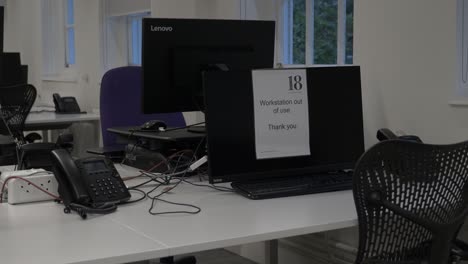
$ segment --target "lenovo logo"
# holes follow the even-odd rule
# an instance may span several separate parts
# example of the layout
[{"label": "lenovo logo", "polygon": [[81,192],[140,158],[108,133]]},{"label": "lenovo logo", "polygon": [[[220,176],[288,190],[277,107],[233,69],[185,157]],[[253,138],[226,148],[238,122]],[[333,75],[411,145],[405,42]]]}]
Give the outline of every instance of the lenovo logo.
[{"label": "lenovo logo", "polygon": [[173,31],[173,27],[169,26],[165,27],[167,26],[152,26],[151,24],[150,28],[152,32],[171,32]]}]

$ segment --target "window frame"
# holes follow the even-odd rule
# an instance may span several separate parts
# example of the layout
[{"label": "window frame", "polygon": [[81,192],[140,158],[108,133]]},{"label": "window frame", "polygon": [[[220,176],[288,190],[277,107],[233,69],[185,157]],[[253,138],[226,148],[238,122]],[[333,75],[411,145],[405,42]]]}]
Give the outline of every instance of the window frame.
[{"label": "window frame", "polygon": [[66,54],[67,39],[65,26],[66,24],[66,1],[46,0],[42,0],[41,6],[42,40],[42,68],[41,77],[42,81],[59,82],[66,82],[75,83],[78,81],[76,67],[67,67]]},{"label": "window frame", "polygon": [[[64,33],[65,41],[64,39],[65,47],[65,68],[73,68],[76,64],[76,43],[75,20],[75,16],[73,13],[73,18],[72,25],[68,23],[69,16],[68,18],[69,6],[70,1],[71,1],[72,7],[71,13],[72,11],[74,14],[74,0],[63,0],[64,14]],[[73,31],[73,39],[75,43],[71,43],[70,44],[68,35],[71,28]],[[71,57],[73,57],[73,62],[71,62]]]},{"label": "window frame", "polygon": [[468,19],[465,17],[468,16],[468,0],[458,0],[457,5],[457,69],[457,95],[464,97],[468,97]]},{"label": "window frame", "polygon": [[[137,13],[127,15],[127,36],[128,58],[128,66],[141,66],[141,55],[139,60],[134,61],[134,52],[136,46],[137,53],[138,51],[140,55],[142,51],[142,19],[146,17],[150,17],[151,13],[149,11],[145,12]],[[140,26],[136,34],[139,39],[137,40],[134,39],[135,33],[133,30],[133,22],[137,22]]]},{"label": "window frame", "polygon": [[[282,63],[285,66],[289,65],[294,66],[299,64],[293,64],[293,49],[294,45],[293,40],[293,18],[294,0],[279,0],[277,10],[279,10],[279,28],[278,26],[279,43],[278,47],[280,51],[278,61]],[[346,13],[347,0],[337,0],[337,58],[336,65],[346,65],[346,19],[347,11]],[[306,28],[305,51],[305,65],[311,65],[315,64],[314,59],[314,17],[315,0],[305,0],[306,9],[305,14],[306,19],[305,23]]]}]

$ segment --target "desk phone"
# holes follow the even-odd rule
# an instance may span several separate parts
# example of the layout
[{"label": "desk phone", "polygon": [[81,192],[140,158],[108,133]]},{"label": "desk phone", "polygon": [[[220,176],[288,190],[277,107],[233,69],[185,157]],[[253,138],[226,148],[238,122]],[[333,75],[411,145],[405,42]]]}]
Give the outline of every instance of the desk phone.
[{"label": "desk phone", "polygon": [[115,211],[117,204],[128,200],[131,196],[115,167],[110,159],[103,157],[92,157],[75,160],[74,161],[66,149],[59,149],[51,152],[53,163],[53,171],[59,185],[58,192],[63,200],[65,206],[65,213],[70,213],[71,210],[78,212],[82,218],[86,218],[86,213],[97,213],[101,214],[108,213]]}]

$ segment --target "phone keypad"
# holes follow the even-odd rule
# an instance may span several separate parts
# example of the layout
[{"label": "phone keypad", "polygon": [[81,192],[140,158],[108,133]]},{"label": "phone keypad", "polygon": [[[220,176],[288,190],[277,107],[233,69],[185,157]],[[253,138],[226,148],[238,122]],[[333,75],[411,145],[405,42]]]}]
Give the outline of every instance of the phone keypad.
[{"label": "phone keypad", "polygon": [[[106,159],[98,158],[91,158],[79,160],[78,159],[77,166],[83,175],[87,175],[85,178],[90,190],[90,194],[92,202],[97,204],[102,203],[127,201],[131,196],[128,190],[120,177],[118,172],[111,161]],[[106,165],[102,166],[103,161]]]},{"label": "phone keypad", "polygon": [[120,197],[125,196],[128,192],[126,188],[121,181],[117,180],[117,178],[113,177],[108,177],[108,175],[98,175],[101,177],[96,178],[94,183],[91,183],[90,185],[97,201],[102,200],[118,200]]}]

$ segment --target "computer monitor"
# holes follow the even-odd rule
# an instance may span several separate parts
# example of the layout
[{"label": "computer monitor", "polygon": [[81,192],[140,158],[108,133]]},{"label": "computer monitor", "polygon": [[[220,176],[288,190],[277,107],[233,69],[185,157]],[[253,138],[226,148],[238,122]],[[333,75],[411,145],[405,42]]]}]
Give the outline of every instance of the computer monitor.
[{"label": "computer monitor", "polygon": [[20,53],[15,52],[9,53],[11,52],[3,53],[0,52],[0,87],[10,86],[14,85],[23,84],[27,84],[27,79],[28,69],[27,65],[21,65],[20,60]]},{"label": "computer monitor", "polygon": [[260,68],[272,68],[274,63],[275,27],[275,21],[218,20],[194,19],[175,19],[143,18],[143,25],[142,66],[143,70],[143,110],[144,114],[195,111],[204,111],[202,80],[202,72],[209,71],[231,71],[248,70]]},{"label": "computer monitor", "polygon": [[243,181],[277,177],[302,176],[312,176],[316,173],[353,169],[356,162],[364,150],[363,115],[361,93],[360,66],[340,66],[338,67],[315,67],[307,69],[309,132],[310,155],[292,157],[261,159],[256,158],[256,150],[252,77],[250,72],[237,73],[233,72],[209,72],[204,74],[206,107],[206,117],[208,136],[209,176],[210,182],[214,183],[234,181]]}]

